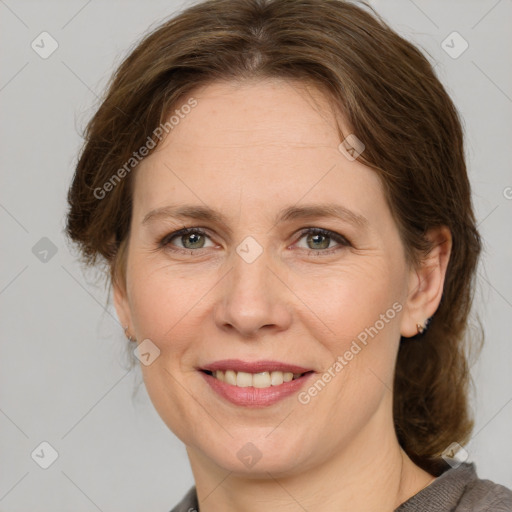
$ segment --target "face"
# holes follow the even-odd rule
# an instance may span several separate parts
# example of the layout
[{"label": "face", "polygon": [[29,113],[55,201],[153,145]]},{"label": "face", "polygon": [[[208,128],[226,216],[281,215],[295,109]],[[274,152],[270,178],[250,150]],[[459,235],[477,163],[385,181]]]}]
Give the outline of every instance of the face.
[{"label": "face", "polygon": [[[136,170],[125,289],[115,289],[115,302],[120,318],[140,342],[147,339],[161,351],[150,365],[140,364],[149,396],[162,419],[195,456],[228,471],[285,474],[317,464],[373,438],[370,434],[392,428],[391,392],[397,348],[405,320],[411,273],[406,264],[403,246],[376,173],[356,160],[349,160],[339,149],[334,117],[320,91],[279,80],[239,84],[215,83],[194,92],[197,105],[179,121],[162,144]],[[217,363],[245,388],[232,385],[225,373],[210,377],[203,370]],[[297,379],[280,384],[286,373],[310,372]],[[351,132],[340,120],[345,135]],[[268,361],[259,366],[250,363]]]}]

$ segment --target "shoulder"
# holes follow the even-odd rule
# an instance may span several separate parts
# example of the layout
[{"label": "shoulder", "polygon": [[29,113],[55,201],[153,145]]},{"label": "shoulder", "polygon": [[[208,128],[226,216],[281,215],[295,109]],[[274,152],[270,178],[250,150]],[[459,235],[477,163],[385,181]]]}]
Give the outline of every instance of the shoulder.
[{"label": "shoulder", "polygon": [[476,478],[469,483],[456,510],[458,512],[512,512],[512,491],[506,487],[495,483],[489,480]]},{"label": "shoulder", "polygon": [[182,499],[170,512],[199,512],[199,509],[197,497],[196,490],[195,486],[190,488]]},{"label": "shoulder", "polygon": [[[422,512],[426,510],[430,512],[512,512],[512,491],[506,487],[488,480],[478,478],[474,463],[463,463],[459,467],[447,469],[431,484],[398,507],[395,512]],[[192,486],[182,499],[170,512],[199,512],[199,506],[195,486]]]},{"label": "shoulder", "polygon": [[512,490],[488,480],[478,478],[474,463],[464,463],[459,466],[447,469],[431,484],[405,502],[397,508],[395,512],[415,512],[427,510],[431,512],[512,512]]}]

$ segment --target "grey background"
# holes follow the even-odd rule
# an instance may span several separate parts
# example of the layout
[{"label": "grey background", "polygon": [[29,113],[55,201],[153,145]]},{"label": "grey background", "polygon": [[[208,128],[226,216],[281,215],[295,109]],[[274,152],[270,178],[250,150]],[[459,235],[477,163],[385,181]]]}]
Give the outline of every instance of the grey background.
[{"label": "grey background", "polygon": [[[126,368],[125,339],[112,307],[104,308],[108,296],[93,272],[81,269],[63,236],[66,193],[82,141],[80,136],[112,71],[143,34],[184,5],[171,1],[42,1],[0,0],[0,145],[1,178],[0,207],[2,264],[0,269],[1,345],[0,372],[0,511],[168,511],[194,483],[183,444],[166,428],[151,404],[143,385],[133,398],[131,393],[141,380],[139,367],[129,373]],[[488,340],[479,361],[474,365],[476,425],[471,443],[466,448],[480,475],[512,488],[512,349],[509,320],[512,313],[512,198],[511,145],[512,135],[511,0],[447,1],[396,0],[371,2],[399,33],[428,50],[439,74],[464,118],[467,136],[467,154],[476,210],[485,249],[478,276],[478,290],[474,310],[481,315]],[[48,469],[41,469],[30,456],[43,440],[49,442],[60,455]],[[59,45],[54,54],[43,60],[30,46],[43,30],[49,32]],[[446,53],[440,43],[455,30],[469,43],[469,48],[455,60]],[[44,253],[47,236],[58,252]]]}]

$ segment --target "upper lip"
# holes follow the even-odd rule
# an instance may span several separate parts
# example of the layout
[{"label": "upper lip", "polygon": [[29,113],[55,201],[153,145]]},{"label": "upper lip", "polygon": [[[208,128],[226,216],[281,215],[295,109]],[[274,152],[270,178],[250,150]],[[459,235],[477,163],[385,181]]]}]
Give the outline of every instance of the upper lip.
[{"label": "upper lip", "polygon": [[210,363],[200,368],[202,370],[212,371],[219,370],[224,371],[229,370],[240,371],[250,373],[258,373],[268,371],[277,371],[297,373],[305,373],[313,370],[299,366],[282,362],[269,360],[262,360],[249,362],[237,359],[227,359],[225,360],[221,360]]}]

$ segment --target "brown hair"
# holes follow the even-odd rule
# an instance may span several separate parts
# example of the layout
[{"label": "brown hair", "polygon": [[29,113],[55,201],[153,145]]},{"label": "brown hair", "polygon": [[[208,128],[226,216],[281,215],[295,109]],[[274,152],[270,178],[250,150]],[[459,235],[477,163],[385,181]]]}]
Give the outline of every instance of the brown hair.
[{"label": "brown hair", "polygon": [[147,140],[157,141],[153,130],[166,121],[172,109],[195,88],[219,80],[282,78],[315,84],[342,113],[351,130],[366,146],[359,160],[374,169],[383,182],[387,200],[399,229],[409,263],[417,264],[431,248],[424,235],[429,228],[445,225],[451,230],[453,244],[441,302],[426,331],[417,340],[401,343],[397,361],[394,388],[394,417],[399,442],[411,458],[430,473],[439,474],[441,453],[454,441],[465,445],[473,426],[468,404],[467,324],[473,298],[475,271],[482,244],[475,223],[463,146],[463,134],[458,113],[427,60],[418,49],[395,33],[366,3],[362,7],[340,0],[212,0],[193,5],[161,25],[141,41],[112,76],[105,99],[86,128],[86,139],[69,192],[68,236],[78,244],[83,259],[90,265],[98,264],[98,255],[106,264],[111,278],[123,284],[126,243],[129,235],[132,173],[128,173],[100,200],[93,191],[101,189]]}]

